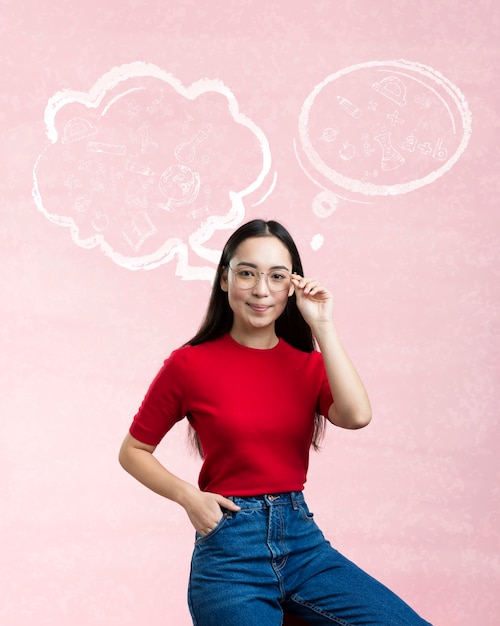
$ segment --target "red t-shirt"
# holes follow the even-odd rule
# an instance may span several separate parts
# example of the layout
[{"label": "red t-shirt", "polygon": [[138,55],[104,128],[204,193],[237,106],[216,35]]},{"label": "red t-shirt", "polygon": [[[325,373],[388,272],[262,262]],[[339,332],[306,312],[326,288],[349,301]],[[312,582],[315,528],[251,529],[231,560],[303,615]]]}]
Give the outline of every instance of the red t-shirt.
[{"label": "red t-shirt", "polygon": [[199,489],[229,496],[244,496],[302,490],[306,479],[315,413],[326,415],[333,401],[320,352],[305,353],[293,347],[281,339],[275,348],[264,350],[241,346],[227,334],[218,339],[195,346],[186,346],[176,350],[168,358],[152,383],[130,428],[131,435],[143,443],[156,446],[173,425],[186,416],[198,434],[205,456],[199,477]]}]

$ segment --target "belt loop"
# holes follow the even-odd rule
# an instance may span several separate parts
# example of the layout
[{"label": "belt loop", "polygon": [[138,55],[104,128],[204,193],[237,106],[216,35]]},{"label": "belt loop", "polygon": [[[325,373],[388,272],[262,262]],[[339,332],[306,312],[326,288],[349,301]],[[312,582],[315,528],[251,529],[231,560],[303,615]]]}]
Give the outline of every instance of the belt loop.
[{"label": "belt loop", "polygon": [[297,501],[296,496],[296,492],[291,492],[290,494],[291,500],[293,507],[294,510],[298,510],[299,507]]}]

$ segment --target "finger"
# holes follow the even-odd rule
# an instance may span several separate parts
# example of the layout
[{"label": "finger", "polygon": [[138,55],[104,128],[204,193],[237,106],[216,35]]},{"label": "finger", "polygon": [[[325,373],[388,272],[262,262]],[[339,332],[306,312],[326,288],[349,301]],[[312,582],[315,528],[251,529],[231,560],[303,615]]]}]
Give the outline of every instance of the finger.
[{"label": "finger", "polygon": [[311,295],[317,291],[319,287],[319,283],[316,282],[318,281],[312,281],[307,283],[304,289],[305,292]]},{"label": "finger", "polygon": [[305,284],[302,291],[306,294],[311,295],[323,294],[326,296],[330,295],[330,292],[322,285],[318,281],[314,279],[309,279]]},{"label": "finger", "polygon": [[308,290],[309,295],[326,294],[326,290],[319,284],[317,284],[310,287],[309,292]]},{"label": "finger", "polygon": [[217,501],[219,505],[228,510],[230,510],[235,512],[240,510],[242,508],[237,505],[231,500],[222,496],[218,496]]},{"label": "finger", "polygon": [[298,275],[292,277],[298,281],[299,285],[303,286],[314,285],[318,285],[319,281],[318,280],[311,277],[302,277]]},{"label": "finger", "polygon": [[311,279],[303,279],[298,286],[299,288],[303,290],[304,294],[311,294],[311,292],[319,287],[319,285],[318,281]]},{"label": "finger", "polygon": [[299,288],[303,289],[307,283],[307,279],[298,275],[295,275],[291,278],[293,279],[292,281],[295,286]]},{"label": "finger", "polygon": [[202,535],[207,534],[216,528],[224,516],[224,512],[220,511],[220,515],[214,517],[210,519],[205,520],[204,522],[200,524],[199,528],[197,528],[198,532]]}]

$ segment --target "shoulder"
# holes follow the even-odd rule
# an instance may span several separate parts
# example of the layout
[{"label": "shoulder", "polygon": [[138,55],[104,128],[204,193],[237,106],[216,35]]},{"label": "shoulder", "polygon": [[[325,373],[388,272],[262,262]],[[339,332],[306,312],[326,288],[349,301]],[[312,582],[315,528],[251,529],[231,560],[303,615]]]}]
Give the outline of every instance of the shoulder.
[{"label": "shoulder", "polygon": [[299,370],[306,374],[306,372],[315,375],[319,374],[324,368],[322,355],[319,351],[315,350],[308,352],[303,351],[293,346],[282,339],[281,338],[279,346],[279,357],[281,361],[288,364],[288,366],[296,370]]},{"label": "shoulder", "polygon": [[279,347],[282,354],[300,361],[307,362],[322,362],[322,356],[320,352],[316,350],[306,352],[295,347],[290,344],[283,339],[280,339]]},{"label": "shoulder", "polygon": [[165,363],[184,364],[194,363],[215,357],[226,352],[227,350],[227,342],[225,342],[224,337],[194,345],[187,344],[178,348],[173,351],[165,362]]}]

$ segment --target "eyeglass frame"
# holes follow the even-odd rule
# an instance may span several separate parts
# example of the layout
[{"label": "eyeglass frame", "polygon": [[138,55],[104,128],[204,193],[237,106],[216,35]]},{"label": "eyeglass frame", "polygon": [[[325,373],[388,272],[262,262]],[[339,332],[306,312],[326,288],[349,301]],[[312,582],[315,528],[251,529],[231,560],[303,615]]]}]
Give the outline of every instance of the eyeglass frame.
[{"label": "eyeglass frame", "polygon": [[[260,272],[257,268],[250,265],[245,265],[239,269],[232,268],[229,263],[226,267],[232,271],[235,277],[235,281],[237,285],[240,289],[246,290],[255,288],[259,284],[261,275],[265,275],[267,279],[267,284],[270,290],[271,291],[277,293],[284,291],[290,288],[291,284],[292,272],[291,272],[284,268],[274,268],[267,272]],[[247,268],[253,270],[257,273],[257,280],[254,285],[247,287],[241,287],[237,282],[237,277],[238,271]],[[288,275],[289,281],[288,285],[281,289],[276,290],[271,287],[269,281],[269,274],[270,274],[279,270]]]}]

